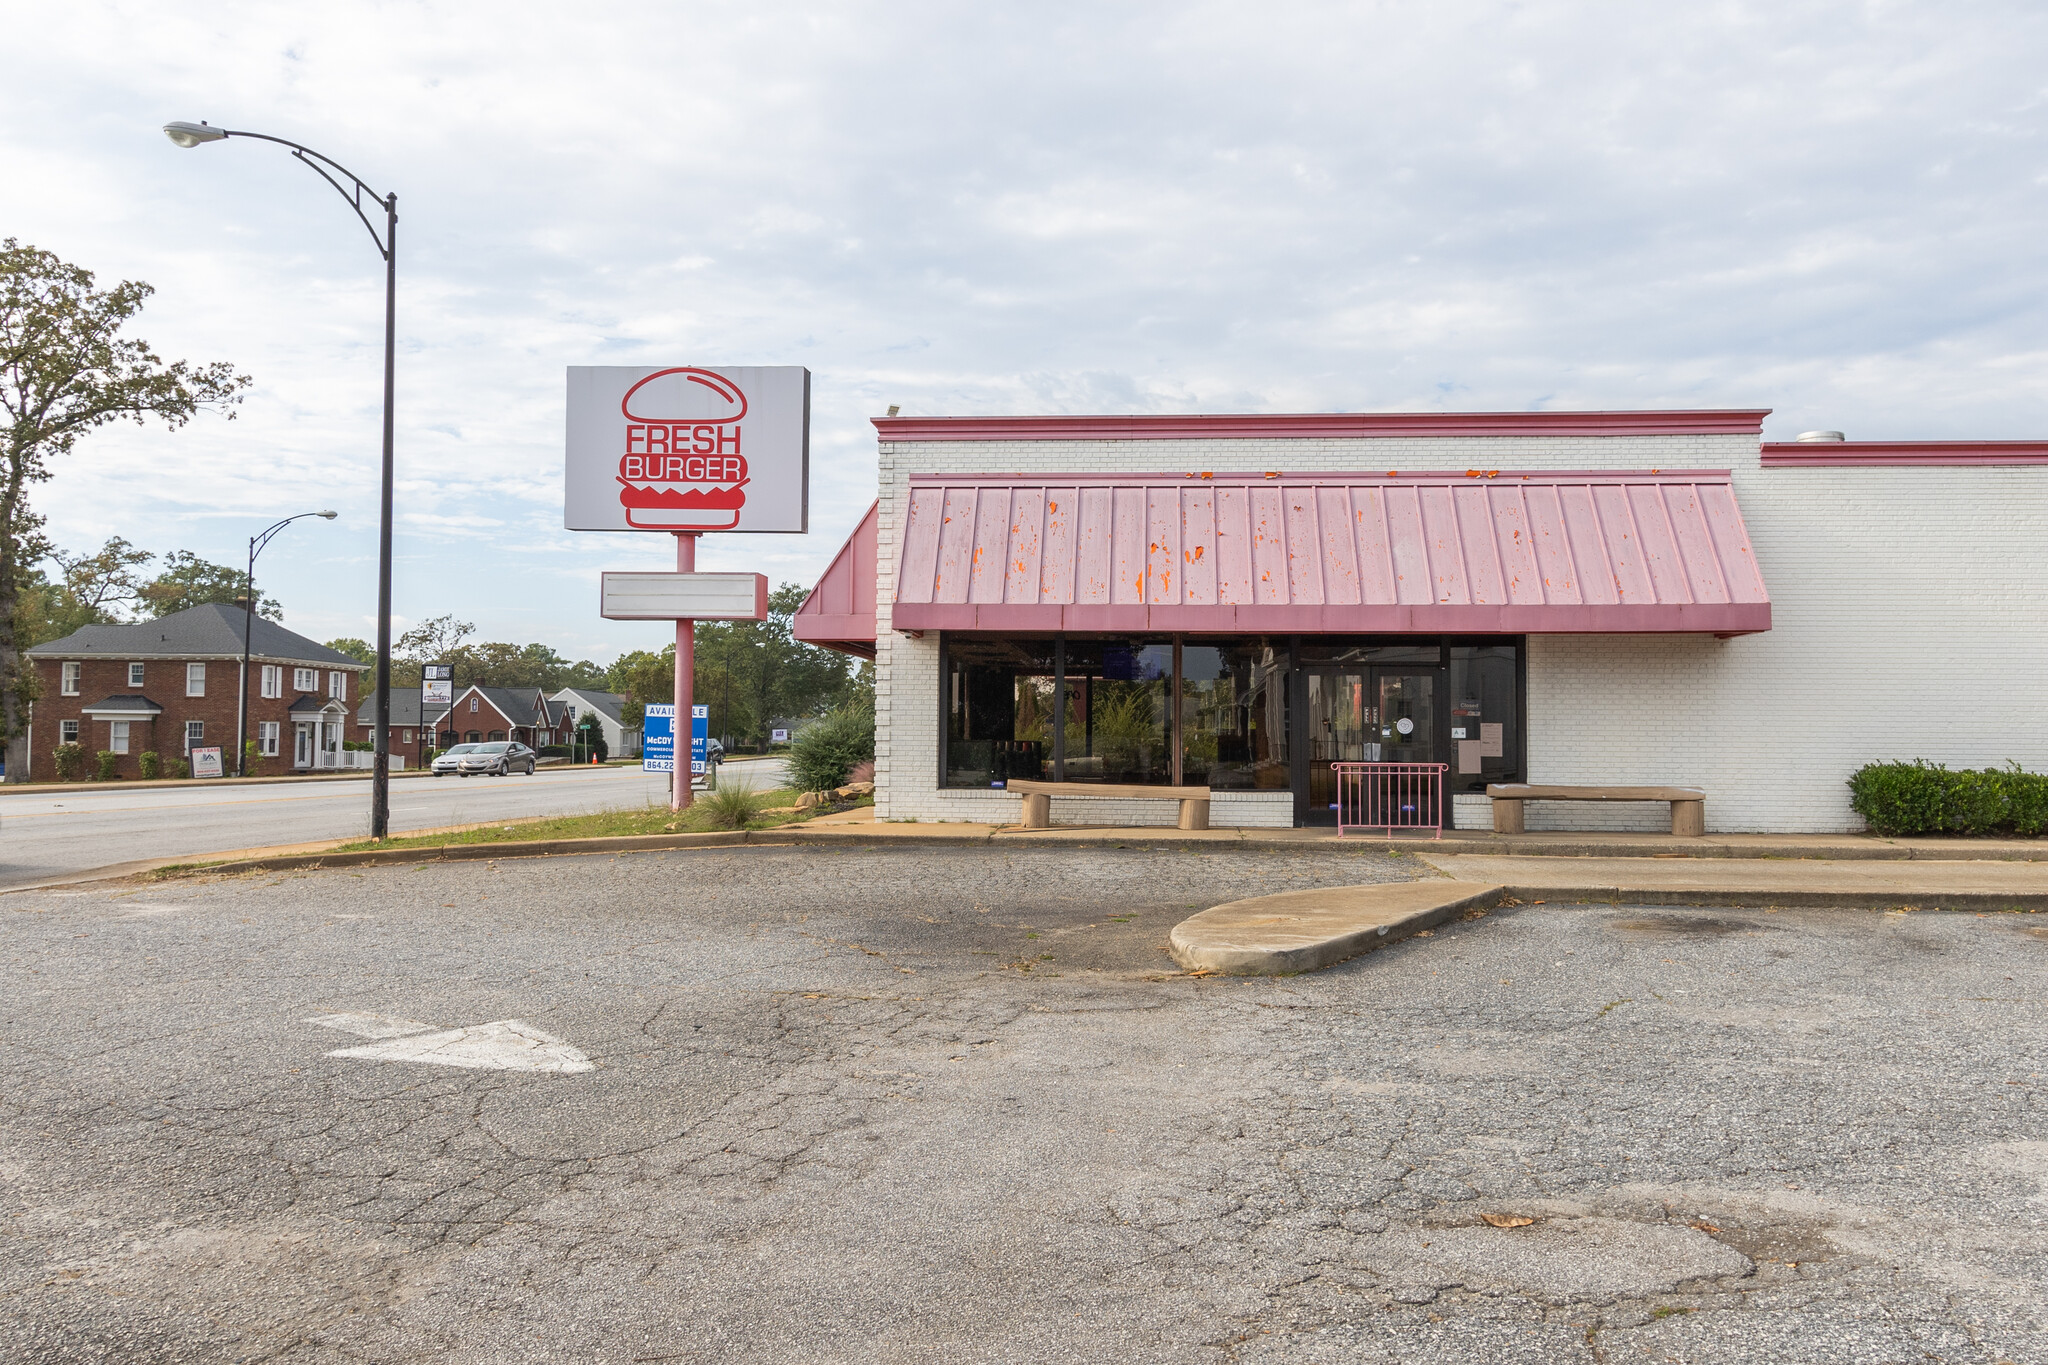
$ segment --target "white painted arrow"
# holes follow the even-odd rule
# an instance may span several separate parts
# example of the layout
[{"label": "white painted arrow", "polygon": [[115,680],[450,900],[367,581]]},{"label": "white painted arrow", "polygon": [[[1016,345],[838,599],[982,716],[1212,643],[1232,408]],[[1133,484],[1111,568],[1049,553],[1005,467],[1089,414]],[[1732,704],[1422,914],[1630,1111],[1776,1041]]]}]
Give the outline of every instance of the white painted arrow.
[{"label": "white painted arrow", "polygon": [[595,1069],[587,1056],[567,1042],[519,1019],[509,1019],[445,1031],[429,1024],[371,1013],[349,1012],[315,1017],[304,1022],[358,1034],[378,1041],[368,1045],[331,1051],[327,1056],[372,1060],[419,1062],[463,1068],[578,1073]]}]

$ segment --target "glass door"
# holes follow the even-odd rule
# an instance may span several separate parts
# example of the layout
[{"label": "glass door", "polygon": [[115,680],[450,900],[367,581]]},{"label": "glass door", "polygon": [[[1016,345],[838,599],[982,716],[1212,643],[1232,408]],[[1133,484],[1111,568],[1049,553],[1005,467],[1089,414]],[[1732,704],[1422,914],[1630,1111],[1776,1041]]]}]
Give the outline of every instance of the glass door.
[{"label": "glass door", "polygon": [[1338,796],[1333,762],[1386,762],[1425,763],[1438,761],[1437,670],[1389,667],[1369,667],[1343,671],[1320,669],[1303,669],[1303,714],[1306,730],[1301,747],[1306,759],[1305,798],[1298,802],[1298,816],[1304,824],[1335,824]]}]

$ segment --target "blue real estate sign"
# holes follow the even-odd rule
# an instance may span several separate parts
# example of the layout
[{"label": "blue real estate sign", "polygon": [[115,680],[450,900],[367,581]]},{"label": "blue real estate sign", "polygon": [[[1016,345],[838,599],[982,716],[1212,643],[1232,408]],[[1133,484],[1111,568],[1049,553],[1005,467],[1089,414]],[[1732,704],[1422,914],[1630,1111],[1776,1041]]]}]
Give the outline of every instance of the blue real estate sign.
[{"label": "blue real estate sign", "polygon": [[[645,707],[642,732],[643,771],[674,772],[674,720],[675,708],[673,704],[653,704]],[[691,773],[702,776],[707,770],[708,706],[692,706]]]}]

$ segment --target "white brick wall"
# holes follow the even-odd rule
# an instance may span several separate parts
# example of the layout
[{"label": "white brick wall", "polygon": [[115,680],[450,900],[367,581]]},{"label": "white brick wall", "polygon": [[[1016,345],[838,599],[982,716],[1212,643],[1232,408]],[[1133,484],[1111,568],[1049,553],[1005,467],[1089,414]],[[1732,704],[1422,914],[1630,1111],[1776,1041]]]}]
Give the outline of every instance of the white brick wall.
[{"label": "white brick wall", "polygon": [[[1729,468],[1773,603],[1773,630],[1725,641],[1703,636],[1530,636],[1527,757],[1532,781],[1704,785],[1710,831],[1826,832],[1859,828],[1843,782],[1864,761],[1921,757],[1962,767],[2014,761],[2048,771],[2048,468],[1763,469],[1752,437],[1679,437],[957,442],[882,444],[879,530],[877,800],[880,819],[1015,820],[1017,798],[938,788],[938,642],[890,632],[898,529],[909,473],[1554,469]],[[1531,804],[1529,828],[1668,829],[1664,806]],[[1057,821],[1173,823],[1169,804],[1055,803]],[[1288,798],[1218,796],[1214,824],[1288,824]],[[1458,827],[1488,827],[1484,802],[1458,800]]]}]

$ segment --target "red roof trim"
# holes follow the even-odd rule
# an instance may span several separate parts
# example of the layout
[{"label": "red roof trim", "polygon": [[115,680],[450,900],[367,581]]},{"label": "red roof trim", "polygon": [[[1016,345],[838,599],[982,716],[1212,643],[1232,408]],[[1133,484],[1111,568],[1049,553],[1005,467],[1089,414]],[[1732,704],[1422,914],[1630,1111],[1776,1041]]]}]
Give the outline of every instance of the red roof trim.
[{"label": "red roof trim", "polygon": [[1759,435],[1768,409],[1562,412],[1293,414],[943,417],[872,418],[882,442],[1035,440],[1127,440],[1249,438],[1341,438],[1425,436],[1580,437],[1704,435]]},{"label": "red roof trim", "polygon": [[1697,479],[1725,481],[1732,477],[1729,469],[1657,469],[1646,470],[1419,470],[1360,473],[1322,471],[1302,473],[1273,472],[1101,473],[994,473],[966,475],[940,472],[912,472],[907,479],[914,484],[973,484],[994,486],[1008,484],[1075,486],[1093,484],[1171,486],[1187,483],[1265,482],[1336,486],[1374,485],[1405,480],[1437,483],[1460,474],[1475,482],[1539,482],[1578,481],[1598,483],[1643,483],[1647,476],[1666,481]]},{"label": "red roof trim", "polygon": [[1948,441],[1944,442],[1791,442],[1762,444],[1762,465],[1767,468],[1823,467],[2048,466],[2048,441]]}]

